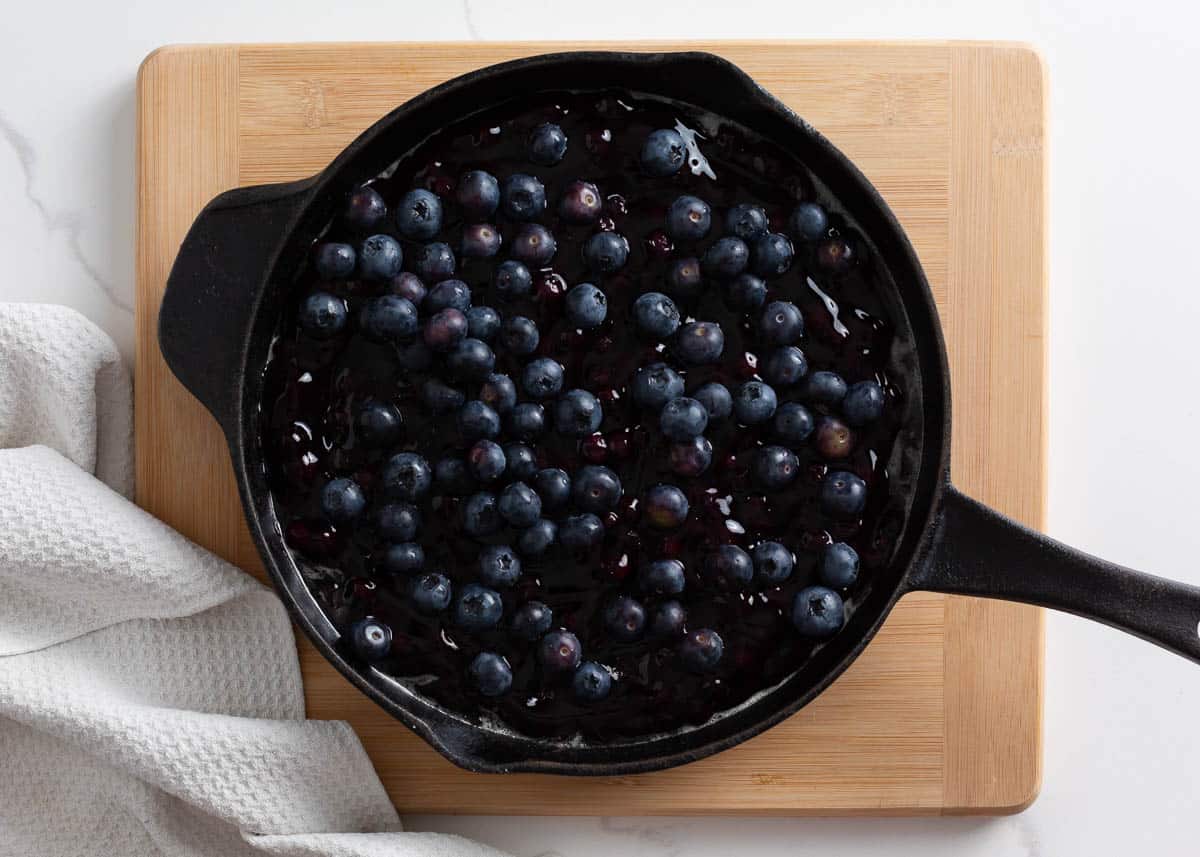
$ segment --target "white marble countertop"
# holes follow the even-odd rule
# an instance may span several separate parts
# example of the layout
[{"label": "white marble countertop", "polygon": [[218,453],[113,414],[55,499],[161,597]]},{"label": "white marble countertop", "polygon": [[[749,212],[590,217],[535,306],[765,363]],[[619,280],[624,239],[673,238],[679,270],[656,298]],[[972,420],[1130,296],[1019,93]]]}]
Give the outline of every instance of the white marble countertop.
[{"label": "white marble countertop", "polygon": [[[157,45],[176,42],[432,39],[518,39],[666,37],[925,38],[1016,39],[1039,46],[1050,73],[1051,278],[1049,531],[1053,536],[1125,564],[1200,584],[1200,528],[1195,521],[1200,460],[1187,445],[1200,437],[1200,362],[1194,355],[1200,311],[1200,260],[1193,253],[1200,183],[1191,167],[1200,128],[1193,87],[1200,74],[1194,43],[1200,12],[1169,0],[1100,0],[1088,6],[1020,0],[971,4],[939,0],[912,4],[754,0],[731,3],[611,0],[586,7],[532,0],[485,5],[484,1],[329,0],[89,3],[21,3],[5,10],[0,47],[0,297],[74,305],[110,332],[131,358],[134,224],[134,78],[139,61]],[[1183,660],[1091,623],[1056,615],[1048,621],[1044,788],[1038,801],[1022,815],[996,819],[827,820],[410,818],[409,827],[462,832],[521,855],[692,857],[733,853],[849,855],[1122,855],[1150,845],[1167,854],[1196,853],[1196,819],[1200,814],[1200,670]]]}]

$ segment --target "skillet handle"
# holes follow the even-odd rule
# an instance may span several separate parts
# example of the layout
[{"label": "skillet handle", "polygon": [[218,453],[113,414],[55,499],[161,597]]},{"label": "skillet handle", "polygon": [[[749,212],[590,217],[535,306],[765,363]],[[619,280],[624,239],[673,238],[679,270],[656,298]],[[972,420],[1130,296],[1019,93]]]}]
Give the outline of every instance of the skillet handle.
[{"label": "skillet handle", "polygon": [[934,541],[929,555],[914,571],[909,583],[912,588],[1017,601],[1060,610],[1116,627],[1200,664],[1200,587],[1140,573],[1083,553],[1026,528],[948,486],[934,528]]},{"label": "skillet handle", "polygon": [[295,219],[308,200],[308,191],[316,180],[310,178],[299,182],[251,187],[229,191],[215,198],[200,212],[181,245],[168,278],[159,313],[158,341],[167,365],[188,390],[212,413],[230,438],[239,424],[247,346],[258,303],[276,256]]}]

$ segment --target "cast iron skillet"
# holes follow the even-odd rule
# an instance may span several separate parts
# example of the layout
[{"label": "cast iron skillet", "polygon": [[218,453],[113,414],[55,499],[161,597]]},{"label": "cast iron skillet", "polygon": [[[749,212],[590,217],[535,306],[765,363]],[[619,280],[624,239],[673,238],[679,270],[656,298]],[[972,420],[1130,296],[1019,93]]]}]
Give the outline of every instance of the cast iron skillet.
[{"label": "cast iron skillet", "polygon": [[[350,681],[458,765],[478,772],[526,771],[603,775],[650,771],[690,762],[742,742],[797,711],[830,684],[862,652],[899,596],[918,589],[1001,598],[1060,609],[1113,625],[1200,663],[1200,588],[1141,574],[1086,555],[1026,529],[959,493],[949,479],[950,418],[948,372],[940,324],[930,290],[908,239],[877,191],[842,153],[734,66],[713,55],[586,52],[537,56],[478,70],[432,89],[395,110],[356,139],[320,175],[298,182],[235,190],[217,197],[201,212],[182,245],[169,278],[160,313],[160,347],[175,376],[213,413],[226,434],[249,526],[283,601],[316,646]],[[871,238],[899,285],[899,302],[916,344],[915,368],[922,391],[924,440],[909,521],[891,568],[875,578],[870,592],[840,633],[782,683],[701,726],[619,743],[589,746],[534,739],[470,721],[440,707],[379,672],[346,661],[334,647],[339,635],[310,594],[284,543],[271,500],[257,430],[263,368],[280,313],[280,297],[316,235],[353,187],[377,174],[400,153],[467,113],[549,85],[561,89],[624,88],[687,102],[734,120],[790,149],[823,180]]]}]

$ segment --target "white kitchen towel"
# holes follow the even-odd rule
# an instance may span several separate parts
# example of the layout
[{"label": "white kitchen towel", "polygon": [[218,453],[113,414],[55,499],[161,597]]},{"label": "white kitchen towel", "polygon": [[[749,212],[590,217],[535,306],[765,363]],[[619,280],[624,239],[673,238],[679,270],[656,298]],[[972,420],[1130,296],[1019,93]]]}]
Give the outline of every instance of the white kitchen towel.
[{"label": "white kitchen towel", "polygon": [[305,721],[302,687],[290,622],[278,598],[247,575],[196,546],[131,503],[131,387],[116,350],[106,335],[73,311],[55,306],[0,304],[0,857],[179,855],[213,857],[271,854],[283,857],[484,857],[498,852],[457,837],[405,832],[357,738],[345,722]]}]

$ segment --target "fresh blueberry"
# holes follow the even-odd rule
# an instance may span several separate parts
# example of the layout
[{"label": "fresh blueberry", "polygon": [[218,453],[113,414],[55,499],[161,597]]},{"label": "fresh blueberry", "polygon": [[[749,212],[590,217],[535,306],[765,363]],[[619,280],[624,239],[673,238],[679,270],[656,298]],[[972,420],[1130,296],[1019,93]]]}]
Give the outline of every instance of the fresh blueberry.
[{"label": "fresh blueberry", "polygon": [[467,466],[472,476],[481,482],[491,482],[497,479],[504,473],[507,463],[505,454],[500,446],[493,441],[484,439],[477,441],[467,452]]},{"label": "fresh blueberry", "polygon": [[477,339],[467,337],[450,350],[446,359],[446,366],[454,377],[462,379],[478,379],[488,377],[494,368],[496,360],[494,352],[487,344]]},{"label": "fresh blueberry", "polygon": [[817,247],[816,254],[818,265],[828,272],[835,274],[841,274],[851,269],[857,261],[857,253],[853,244],[840,237],[833,237],[821,242]]},{"label": "fresh blueberry", "polygon": [[733,397],[733,410],[738,422],[744,425],[756,425],[767,421],[774,415],[777,405],[777,397],[773,388],[759,381],[748,381],[738,387]]},{"label": "fresh blueberry", "polygon": [[558,538],[562,545],[570,551],[584,551],[596,547],[604,537],[604,527],[599,517],[592,513],[585,513],[579,515],[569,516],[562,521],[558,529]]},{"label": "fresh blueberry", "polygon": [[616,474],[608,467],[589,465],[580,469],[573,481],[573,497],[576,506],[584,511],[600,513],[613,509],[622,497],[622,485]]},{"label": "fresh blueberry", "polygon": [[539,329],[534,321],[526,317],[517,315],[511,317],[504,322],[501,333],[500,340],[502,346],[511,353],[520,356],[532,354],[537,348],[540,341]]},{"label": "fresh blueberry", "polygon": [[652,637],[659,639],[674,639],[683,634],[686,623],[686,611],[678,601],[670,600],[661,604],[655,612],[650,624],[650,633]]},{"label": "fresh blueberry", "polygon": [[517,260],[506,260],[497,266],[493,279],[493,286],[501,297],[507,299],[512,299],[529,294],[532,289],[532,276],[527,267]]},{"label": "fresh blueberry", "polygon": [[410,590],[410,594],[415,607],[421,612],[430,613],[436,613],[446,609],[450,603],[452,595],[451,583],[443,574],[432,572],[421,575],[414,580]]},{"label": "fresh blueberry", "polygon": [[468,631],[484,631],[495,627],[499,624],[503,611],[503,603],[500,595],[496,591],[478,584],[468,583],[460,589],[454,605],[454,620],[456,625]]},{"label": "fresh blueberry", "polygon": [[344,279],[350,277],[354,272],[356,264],[356,254],[354,248],[349,244],[334,242],[324,242],[317,247],[315,265],[318,275],[322,278],[328,280]]},{"label": "fresh blueberry", "polygon": [[369,280],[389,280],[400,272],[403,260],[401,245],[391,236],[379,234],[368,237],[363,241],[358,254],[358,265],[360,277]]},{"label": "fresh blueberry", "polygon": [[421,456],[411,452],[401,452],[389,458],[382,469],[380,479],[384,492],[391,497],[410,502],[418,501],[429,492],[432,484],[432,472],[426,460]]},{"label": "fresh blueberry", "polygon": [[534,359],[527,364],[522,373],[522,388],[526,394],[534,398],[543,399],[555,396],[561,391],[564,377],[564,370],[561,364],[551,358],[543,357]]},{"label": "fresh blueberry", "polygon": [[717,240],[702,256],[701,267],[707,275],[720,279],[731,279],[745,271],[749,262],[749,248],[742,239],[730,235]]},{"label": "fresh blueberry", "polygon": [[816,446],[821,455],[828,459],[839,459],[847,457],[853,448],[855,440],[853,431],[841,421],[833,417],[823,416],[818,419],[816,429]]},{"label": "fresh blueberry", "polygon": [[472,337],[486,342],[492,340],[499,331],[502,323],[500,315],[495,309],[487,306],[473,306],[465,312],[468,324],[468,334]]},{"label": "fresh blueberry", "polygon": [[641,603],[627,596],[619,596],[606,607],[604,614],[604,623],[609,634],[618,640],[625,642],[632,642],[641,637],[646,625],[646,612]]},{"label": "fresh blueberry", "polygon": [[808,375],[803,390],[804,395],[813,402],[830,407],[834,407],[841,403],[847,393],[847,385],[839,374],[829,371],[818,371]]},{"label": "fresh blueberry", "polygon": [[822,586],[810,586],[797,593],[793,602],[791,616],[793,624],[802,636],[819,639],[830,637],[842,628],[845,620],[843,601],[837,593]]},{"label": "fresh blueberry", "polygon": [[541,556],[557,539],[557,526],[553,521],[546,519],[540,519],[528,527],[522,530],[517,539],[517,550],[525,556]]},{"label": "fresh blueberry", "polygon": [[490,652],[481,652],[473,659],[468,668],[468,673],[475,687],[483,696],[490,697],[501,696],[508,692],[511,687],[513,678],[511,668],[507,660],[503,656]]},{"label": "fresh blueberry", "polygon": [[415,538],[421,524],[421,518],[419,510],[411,504],[399,503],[390,503],[383,506],[379,511],[377,517],[377,525],[380,536],[391,542],[408,542]]},{"label": "fresh blueberry", "polygon": [[500,418],[498,413],[492,408],[478,399],[465,403],[458,416],[458,427],[464,437],[471,440],[483,438],[494,439],[500,432]]},{"label": "fresh blueberry", "polygon": [[746,242],[750,242],[766,234],[768,230],[768,218],[765,211],[761,207],[746,203],[742,203],[731,207],[726,214],[725,221],[725,231]]},{"label": "fresh blueberry", "polygon": [[426,323],[423,333],[423,341],[431,349],[435,351],[449,351],[461,343],[467,336],[469,329],[469,323],[465,314],[460,310],[453,308],[446,308],[435,313]]},{"label": "fresh blueberry", "polygon": [[355,440],[368,447],[385,447],[394,444],[401,436],[403,429],[403,421],[400,411],[392,403],[369,399],[359,408],[355,417]]},{"label": "fresh blueberry", "polygon": [[447,279],[438,283],[428,292],[424,306],[425,310],[431,314],[447,308],[454,308],[464,313],[471,307],[472,295],[469,286],[461,280],[455,279]]},{"label": "fresh blueberry", "polygon": [[666,281],[671,292],[677,299],[684,300],[693,299],[699,295],[703,286],[700,261],[694,257],[686,257],[674,261],[668,270]]},{"label": "fresh blueberry", "polygon": [[550,509],[563,505],[570,498],[571,490],[571,480],[566,472],[558,468],[545,468],[538,471],[533,480],[534,488],[542,499],[544,507]]},{"label": "fresh blueberry", "polygon": [[410,272],[401,272],[388,283],[388,293],[407,299],[419,308],[427,295],[427,289],[418,276]]},{"label": "fresh blueberry", "polygon": [[481,550],[478,558],[480,579],[488,586],[499,588],[513,585],[520,577],[522,569],[521,561],[516,555],[512,548],[506,545],[488,545]]},{"label": "fresh blueberry", "polygon": [[781,446],[765,446],[756,451],[753,462],[753,475],[757,484],[764,490],[773,491],[785,487],[795,479],[799,469],[798,457],[790,450]]},{"label": "fresh blueberry", "polygon": [[392,632],[389,626],[372,617],[366,617],[354,623],[350,629],[350,639],[353,647],[360,657],[369,661],[376,661],[386,657],[390,652],[392,641]]},{"label": "fresh blueberry", "polygon": [[597,187],[593,184],[578,179],[567,186],[559,203],[559,213],[561,218],[569,223],[580,224],[587,224],[595,221],[602,211],[603,200]]},{"label": "fresh blueberry", "polygon": [[685,362],[695,365],[714,363],[719,360],[724,348],[724,334],[719,324],[715,322],[699,321],[683,325],[676,334],[673,351]]},{"label": "fresh blueberry", "polygon": [[820,497],[822,509],[828,515],[839,518],[854,518],[860,514],[865,506],[867,494],[867,484],[857,475],[843,471],[831,471],[825,475],[822,483]]},{"label": "fresh blueberry", "polygon": [[846,420],[850,425],[859,426],[875,421],[881,415],[884,405],[884,394],[881,386],[873,380],[867,380],[855,384],[849,387],[843,400],[842,407]]},{"label": "fresh blueberry", "polygon": [[519,638],[532,642],[538,639],[548,632],[553,622],[553,614],[550,608],[542,602],[534,600],[523,604],[514,611],[509,627],[512,633]]},{"label": "fresh blueberry", "polygon": [[701,403],[691,398],[681,396],[666,402],[660,414],[660,428],[663,434],[670,439],[678,441],[690,440],[702,434],[707,426],[708,418],[707,411]]},{"label": "fresh blueberry", "polygon": [[582,389],[576,389],[568,392],[557,401],[555,407],[555,428],[561,434],[577,437],[589,435],[598,430],[603,418],[603,411],[600,403],[594,395]]},{"label": "fresh blueberry", "polygon": [[545,428],[545,415],[544,408],[538,403],[523,402],[518,404],[508,416],[508,426],[511,433],[516,437],[523,440],[532,440],[541,434]]},{"label": "fresh blueberry", "polygon": [[392,574],[405,575],[414,574],[422,569],[425,561],[424,551],[421,545],[411,542],[389,545],[384,554],[383,563],[384,568]]},{"label": "fresh blueberry", "polygon": [[365,186],[357,189],[349,197],[344,215],[344,219],[347,225],[356,230],[365,231],[375,228],[386,216],[387,210],[386,205],[381,195],[371,187]]},{"label": "fresh blueberry", "polygon": [[654,363],[638,370],[632,383],[632,395],[635,402],[643,407],[658,410],[670,400],[684,395],[684,382],[678,373],[664,363]]},{"label": "fresh blueberry", "polygon": [[501,517],[513,527],[522,528],[530,526],[540,518],[542,510],[540,498],[534,490],[524,483],[517,481],[506,486],[500,495],[498,502],[498,510]]},{"label": "fresh blueberry", "polygon": [[751,273],[742,273],[727,283],[724,289],[725,302],[733,309],[743,311],[750,311],[758,309],[765,302],[767,287],[763,279]]},{"label": "fresh blueberry", "polygon": [[557,250],[556,240],[551,232],[540,224],[534,223],[521,224],[509,245],[509,253],[516,259],[528,266],[538,268],[547,266]]},{"label": "fresh blueberry", "polygon": [[716,551],[707,557],[707,567],[713,575],[730,583],[747,584],[754,578],[754,566],[750,555],[740,547],[730,544],[719,545]]},{"label": "fresh blueberry", "polygon": [[572,672],[579,666],[582,654],[582,647],[577,637],[568,631],[559,629],[546,633],[542,638],[538,647],[538,657],[540,662],[545,669],[556,672]]},{"label": "fresh blueberry", "polygon": [[557,164],[562,160],[566,152],[568,140],[561,127],[552,123],[543,123],[534,129],[531,133],[528,140],[528,148],[530,159],[539,165],[550,166]]},{"label": "fresh blueberry", "polygon": [[666,339],[676,331],[680,324],[680,313],[674,302],[666,295],[656,292],[649,292],[642,295],[635,301],[633,309],[634,321],[641,331],[651,337],[659,339]]},{"label": "fresh blueberry", "polygon": [[803,315],[793,303],[786,301],[773,301],[764,308],[759,321],[759,330],[762,340],[771,345],[781,346],[793,344],[803,335],[804,326]]},{"label": "fresh blueberry", "polygon": [[456,261],[452,250],[449,245],[443,242],[434,242],[421,245],[415,250],[415,257],[412,262],[414,272],[426,283],[436,283],[453,276],[456,269]]},{"label": "fresh blueberry", "polygon": [[565,296],[564,309],[567,320],[577,328],[586,329],[594,328],[602,324],[607,315],[607,297],[599,288],[589,283],[581,283],[570,289]]},{"label": "fresh blueberry", "polygon": [[770,383],[776,386],[783,387],[795,384],[801,380],[807,372],[808,366],[807,361],[802,351],[794,346],[782,346],[774,349],[768,353],[763,361],[761,372],[764,378]]},{"label": "fresh blueberry", "polygon": [[680,526],[687,519],[690,507],[686,495],[676,486],[661,484],[648,489],[644,498],[644,513],[650,524],[659,529],[668,529]]},{"label": "fresh blueberry", "polygon": [[629,243],[625,237],[615,232],[601,231],[592,235],[583,246],[583,259],[590,269],[603,274],[612,273],[624,267],[628,259]]},{"label": "fresh blueberry", "polygon": [[611,674],[602,666],[594,662],[589,661],[581,664],[572,677],[572,685],[576,698],[584,702],[596,702],[602,700],[608,696],[611,690],[613,680]]},{"label": "fresh blueberry", "polygon": [[325,339],[333,337],[345,327],[348,315],[345,300],[324,292],[317,292],[307,297],[301,305],[298,320],[299,325],[303,331],[314,338]]},{"label": "fresh blueberry", "polygon": [[775,415],[773,425],[775,436],[786,446],[793,448],[799,448],[813,432],[815,424],[812,413],[802,405],[795,403],[785,403],[779,407]]},{"label": "fresh blueberry", "polygon": [[469,497],[463,507],[463,528],[470,536],[486,536],[496,531],[500,525],[500,519],[495,495],[485,492],[480,492]]},{"label": "fresh blueberry", "polygon": [[678,595],[685,589],[685,570],[681,561],[674,559],[664,559],[650,562],[641,567],[638,574],[638,583],[643,592],[661,595]]},{"label": "fresh blueberry", "polygon": [[348,523],[359,517],[366,507],[366,499],[359,485],[350,478],[339,477],[331,480],[321,490],[321,508],[325,516],[333,523]]},{"label": "fresh blueberry", "polygon": [[464,228],[460,247],[462,256],[466,258],[490,258],[495,256],[499,251],[501,244],[501,235],[494,225],[484,223],[468,225]]},{"label": "fresh blueberry", "polygon": [[465,395],[459,390],[446,384],[438,379],[429,379],[422,384],[422,397],[427,409],[436,414],[442,414],[454,411],[461,407],[465,401]]},{"label": "fresh blueberry", "polygon": [[648,176],[661,178],[675,175],[680,171],[687,157],[687,147],[682,137],[677,131],[670,129],[659,129],[650,133],[643,144],[640,155],[640,161],[643,172]]},{"label": "fresh blueberry", "polygon": [[516,221],[530,221],[540,216],[546,208],[546,198],[544,186],[537,178],[526,174],[514,174],[507,178],[503,184],[501,196],[501,206],[504,214],[510,219]]},{"label": "fresh blueberry", "polygon": [[752,555],[754,568],[760,580],[769,585],[777,585],[783,583],[791,576],[795,562],[792,552],[779,542],[769,541],[764,541],[755,546],[752,551]]},{"label": "fresh blueberry", "polygon": [[454,496],[459,496],[473,491],[476,485],[466,462],[457,458],[443,458],[436,463],[434,470],[434,477],[439,493]]},{"label": "fresh blueberry", "polygon": [[398,204],[395,215],[397,226],[402,235],[411,240],[421,241],[431,239],[442,227],[442,205],[440,199],[430,191],[423,189],[414,189],[405,194]]},{"label": "fresh blueberry", "polygon": [[507,462],[507,475],[514,479],[527,482],[532,480],[538,471],[536,454],[529,446],[519,443],[509,443],[504,448],[504,452]]},{"label": "fresh blueberry", "polygon": [[811,202],[801,202],[794,209],[789,220],[789,226],[794,236],[799,240],[809,242],[817,241],[824,236],[828,227],[828,219],[825,209],[817,203]]},{"label": "fresh blueberry", "polygon": [[364,305],[359,317],[359,323],[364,335],[373,340],[397,342],[411,338],[418,330],[418,313],[416,307],[407,299],[389,294],[385,294],[370,300]]},{"label": "fresh blueberry", "polygon": [[794,249],[791,241],[785,235],[778,233],[769,233],[754,241],[752,252],[752,268],[755,273],[764,278],[772,278],[780,276],[791,267],[794,256]]},{"label": "fresh blueberry", "polygon": [[844,589],[853,585],[858,578],[860,562],[859,555],[851,546],[843,542],[836,542],[826,546],[822,552],[818,569],[819,577],[824,584],[834,589]]},{"label": "fresh blueberry", "polygon": [[724,649],[723,641],[716,631],[706,628],[702,628],[687,633],[678,646],[679,659],[686,669],[694,673],[701,674],[714,671],[721,659]]},{"label": "fresh blueberry", "polygon": [[668,462],[673,472],[679,475],[689,477],[699,476],[707,470],[711,463],[713,454],[712,443],[706,438],[697,436],[685,441],[672,444],[668,453]]},{"label": "fresh blueberry", "polygon": [[717,382],[710,382],[704,384],[692,393],[692,397],[704,406],[708,414],[709,420],[725,419],[733,412],[733,398],[725,386]]},{"label": "fresh blueberry", "polygon": [[676,198],[668,210],[666,218],[666,231],[669,236],[679,241],[703,239],[711,229],[711,210],[707,203],[697,197],[689,195],[683,195]]},{"label": "fresh blueberry", "polygon": [[490,216],[498,207],[500,200],[500,187],[495,177],[485,171],[473,170],[464,174],[459,181],[456,192],[456,197],[460,207],[469,218],[482,219]]}]

